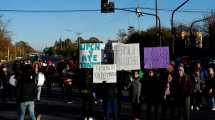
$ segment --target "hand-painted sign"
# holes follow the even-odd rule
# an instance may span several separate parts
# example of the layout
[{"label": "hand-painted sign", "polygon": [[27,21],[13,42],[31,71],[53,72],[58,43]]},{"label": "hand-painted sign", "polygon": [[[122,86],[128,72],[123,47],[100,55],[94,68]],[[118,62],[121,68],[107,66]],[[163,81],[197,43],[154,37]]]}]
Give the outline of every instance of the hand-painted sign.
[{"label": "hand-painted sign", "polygon": [[93,70],[93,83],[104,83],[102,82],[111,83],[115,83],[117,82],[116,77],[116,65],[114,64],[107,64],[103,65],[94,65]]},{"label": "hand-painted sign", "polygon": [[83,43],[85,44],[80,44],[80,55],[79,59],[80,63],[80,68],[93,68],[93,65],[97,64],[101,64],[101,59],[102,61],[101,55],[102,57],[101,52],[103,48],[104,50],[104,44],[100,43]]},{"label": "hand-painted sign", "polygon": [[168,60],[170,59],[169,56],[169,47],[150,47],[148,48],[144,48],[144,68],[147,69],[152,69],[163,68],[167,68],[168,65],[170,61]]},{"label": "hand-painted sign", "polygon": [[135,70],[140,69],[140,59],[139,44],[119,44],[114,47],[114,64],[118,65],[117,66],[117,70]]}]

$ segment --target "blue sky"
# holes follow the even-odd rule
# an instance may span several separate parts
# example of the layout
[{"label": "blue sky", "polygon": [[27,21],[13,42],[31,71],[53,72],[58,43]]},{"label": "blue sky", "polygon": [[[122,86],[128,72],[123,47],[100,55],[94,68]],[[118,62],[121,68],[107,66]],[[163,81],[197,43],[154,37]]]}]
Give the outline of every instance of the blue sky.
[{"label": "blue sky", "polygon": [[[67,13],[26,13],[4,12],[0,12],[0,15],[3,15],[3,22],[11,21],[7,24],[7,28],[11,33],[13,42],[22,40],[28,42],[34,49],[40,50],[43,48],[54,44],[55,40],[62,38],[62,39],[69,38],[75,39],[77,37],[77,33],[81,33],[81,36],[86,39],[93,36],[97,37],[104,41],[116,38],[119,29],[123,29],[127,31],[128,26],[132,25],[137,29],[144,30],[155,25],[155,19],[151,16],[145,16],[137,18],[134,13],[116,11],[115,13],[105,14],[98,12]],[[0,9],[2,10],[7,9],[9,10],[14,9],[37,10],[65,10],[88,9],[100,9],[100,0],[1,0]],[[215,0],[191,0],[180,10],[194,10],[211,11],[212,9],[215,11]],[[154,4],[155,0],[113,0],[117,8],[123,8],[136,7],[138,3],[142,7],[147,7],[154,8]],[[201,18],[207,15],[207,13],[175,13],[175,20],[180,23],[190,24],[194,20]],[[186,0],[158,0],[159,4],[159,8],[164,8],[173,9]],[[171,12],[160,11],[159,13],[161,20],[161,25],[166,27],[170,27],[170,22]],[[154,11],[144,10],[146,12],[154,13]]]}]

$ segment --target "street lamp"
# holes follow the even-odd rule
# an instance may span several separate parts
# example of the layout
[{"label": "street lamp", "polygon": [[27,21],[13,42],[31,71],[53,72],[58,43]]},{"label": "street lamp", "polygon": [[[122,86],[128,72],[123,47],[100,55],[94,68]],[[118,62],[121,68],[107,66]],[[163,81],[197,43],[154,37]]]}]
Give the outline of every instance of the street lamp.
[{"label": "street lamp", "polygon": [[[194,24],[200,22],[208,20],[210,17],[206,17],[206,18],[196,20],[191,23],[190,30],[190,37],[191,43],[193,43],[193,38],[194,36],[192,31]],[[190,44],[192,45],[194,44]]]}]

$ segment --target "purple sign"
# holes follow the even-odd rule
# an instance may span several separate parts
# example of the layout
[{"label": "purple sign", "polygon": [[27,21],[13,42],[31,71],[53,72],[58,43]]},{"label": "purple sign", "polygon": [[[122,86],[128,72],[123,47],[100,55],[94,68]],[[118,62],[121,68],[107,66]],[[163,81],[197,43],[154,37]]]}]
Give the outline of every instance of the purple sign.
[{"label": "purple sign", "polygon": [[169,47],[152,47],[148,48],[144,48],[144,68],[147,69],[152,69],[163,68],[167,68],[167,67],[169,63]]}]

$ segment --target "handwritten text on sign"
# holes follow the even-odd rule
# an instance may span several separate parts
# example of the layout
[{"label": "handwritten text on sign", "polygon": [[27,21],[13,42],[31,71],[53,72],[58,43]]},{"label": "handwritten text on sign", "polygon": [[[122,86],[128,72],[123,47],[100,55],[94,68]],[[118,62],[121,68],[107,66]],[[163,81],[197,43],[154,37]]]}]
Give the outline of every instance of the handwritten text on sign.
[{"label": "handwritten text on sign", "polygon": [[116,65],[114,64],[110,65],[106,64],[104,65],[94,65],[93,70],[93,83],[103,83],[105,81],[107,83],[114,83],[118,82],[116,80]]},{"label": "handwritten text on sign", "polygon": [[104,47],[105,46],[101,43],[84,43],[86,44],[81,44],[80,47],[80,59],[79,57],[80,63],[80,68],[93,68],[93,65],[97,64],[101,64],[101,51]]},{"label": "handwritten text on sign", "polygon": [[140,57],[139,48],[139,44],[119,44],[121,45],[116,45],[114,48],[114,62],[117,66],[117,70],[135,70],[140,69]]},{"label": "handwritten text on sign", "polygon": [[169,63],[169,47],[153,47],[149,48],[144,48],[144,68],[147,69],[152,69],[163,68],[167,68],[167,67]]}]

